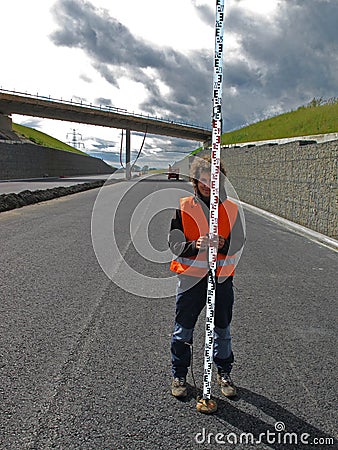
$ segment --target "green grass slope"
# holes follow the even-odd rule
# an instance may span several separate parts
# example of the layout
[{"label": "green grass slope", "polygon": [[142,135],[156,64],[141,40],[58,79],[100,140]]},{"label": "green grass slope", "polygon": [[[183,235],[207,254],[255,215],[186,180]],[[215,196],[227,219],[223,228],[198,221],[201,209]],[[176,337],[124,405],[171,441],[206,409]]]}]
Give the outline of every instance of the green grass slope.
[{"label": "green grass slope", "polygon": [[301,107],[296,110],[273,117],[250,125],[238,130],[223,134],[221,141],[222,145],[254,141],[284,138],[338,132],[338,101],[319,105],[313,104]]},{"label": "green grass slope", "polygon": [[[222,134],[221,140],[221,144],[225,145],[265,140],[278,139],[301,136],[305,136],[338,132],[338,99],[334,98],[327,101],[313,99],[307,106],[300,106],[297,110],[285,113],[250,125],[243,128]],[[197,148],[192,154],[198,153],[203,148]]]},{"label": "green grass slope", "polygon": [[36,130],[19,124],[13,123],[12,126],[13,131],[36,144],[56,149],[61,150],[67,151],[83,155],[88,156],[86,153],[79,150],[61,141],[46,134]]}]

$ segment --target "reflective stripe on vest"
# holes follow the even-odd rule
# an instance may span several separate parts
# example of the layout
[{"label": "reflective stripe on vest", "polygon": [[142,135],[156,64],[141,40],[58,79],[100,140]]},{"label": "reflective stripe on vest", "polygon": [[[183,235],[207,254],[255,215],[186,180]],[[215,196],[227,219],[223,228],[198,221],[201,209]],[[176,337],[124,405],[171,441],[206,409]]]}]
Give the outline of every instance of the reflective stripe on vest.
[{"label": "reflective stripe on vest", "polygon": [[[175,260],[181,264],[184,264],[188,266],[194,266],[200,268],[207,268],[208,270],[209,264],[208,266],[208,261],[204,260],[204,261],[196,259],[196,258],[192,260],[192,259],[189,258],[179,257],[175,259]],[[234,265],[236,261],[236,258],[232,257],[227,257],[229,258],[222,259],[218,259],[216,262],[217,267],[220,266]]]},{"label": "reflective stripe on vest", "polygon": [[[201,205],[193,196],[180,199],[180,206],[182,219],[183,231],[187,241],[197,240],[199,237],[207,234],[209,230],[208,222]],[[207,259],[208,255],[208,251],[200,251],[197,256],[189,257],[176,257],[171,263],[170,269],[179,274],[183,274],[198,277],[203,277],[207,274],[209,265]],[[226,238],[228,238],[235,222],[237,217],[238,211],[237,205],[229,200],[227,200],[219,205],[219,217],[218,226],[219,230],[218,234]],[[229,256],[218,253],[217,257],[216,276],[221,277],[226,277],[234,274],[235,260],[234,256]]]}]

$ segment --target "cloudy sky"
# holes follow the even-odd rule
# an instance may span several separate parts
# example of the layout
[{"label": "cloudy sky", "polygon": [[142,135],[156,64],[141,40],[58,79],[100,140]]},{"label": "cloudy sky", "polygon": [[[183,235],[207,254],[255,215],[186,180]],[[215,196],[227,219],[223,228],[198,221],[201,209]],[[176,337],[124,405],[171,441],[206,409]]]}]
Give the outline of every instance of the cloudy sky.
[{"label": "cloudy sky", "polygon": [[[210,126],[213,64],[215,1],[183,0],[127,0],[10,0],[2,4],[0,29],[1,51],[0,85],[2,89],[13,90],[68,100],[81,100],[88,103],[112,105],[130,111]],[[223,102],[224,131],[229,131],[261,119],[290,110],[307,103],[313,98],[338,96],[338,0],[226,0]],[[122,130],[111,129],[19,116],[13,116],[15,122],[29,125],[65,141],[70,140],[73,128],[79,134],[87,152],[118,166]],[[148,136],[138,164],[162,167],[182,157],[184,153],[198,147],[200,143],[156,136]],[[137,155],[143,138],[142,134],[132,133],[132,154]]]}]

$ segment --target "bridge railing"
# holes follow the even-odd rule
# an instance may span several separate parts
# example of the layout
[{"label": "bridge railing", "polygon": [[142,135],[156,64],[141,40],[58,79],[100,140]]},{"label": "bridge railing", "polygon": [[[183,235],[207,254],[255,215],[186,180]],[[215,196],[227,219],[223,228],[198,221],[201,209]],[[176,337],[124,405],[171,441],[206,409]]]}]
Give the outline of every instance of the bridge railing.
[{"label": "bridge railing", "polygon": [[0,86],[0,93],[12,94],[24,97],[28,97],[39,100],[46,100],[52,102],[59,103],[67,105],[74,105],[106,112],[115,112],[121,114],[129,115],[135,117],[145,118],[159,121],[165,123],[176,125],[181,125],[192,128],[196,128],[207,131],[210,131],[210,129],[206,127],[196,124],[183,121],[172,120],[161,117],[154,116],[142,114],[143,113],[128,112],[127,109],[120,108],[109,105],[94,105],[91,103],[86,103],[82,101],[77,101],[60,99],[54,98],[50,96],[43,96],[38,94],[32,94],[25,92],[4,89]]}]

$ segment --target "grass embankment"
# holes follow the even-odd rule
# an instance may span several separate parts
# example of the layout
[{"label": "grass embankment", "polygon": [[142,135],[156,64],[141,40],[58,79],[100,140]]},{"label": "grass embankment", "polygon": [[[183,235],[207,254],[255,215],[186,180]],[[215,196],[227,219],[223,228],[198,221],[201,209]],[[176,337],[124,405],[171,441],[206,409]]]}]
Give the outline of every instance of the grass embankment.
[{"label": "grass embankment", "polygon": [[[264,120],[255,123],[237,130],[222,134],[221,141],[222,145],[241,143],[301,136],[306,136],[338,132],[338,99],[334,98],[325,102],[321,99],[318,100],[314,99],[306,106],[300,106],[297,110],[289,112]],[[203,148],[197,148],[192,154],[198,153]]]},{"label": "grass embankment", "polygon": [[21,135],[25,138],[31,141],[36,144],[43,146],[52,148],[71,152],[83,155],[88,156],[86,153],[79,150],[61,141],[46,134],[36,130],[19,124],[13,123],[12,126],[13,131]]},{"label": "grass embankment", "polygon": [[333,133],[338,131],[338,102],[319,105],[312,105],[300,107],[297,110],[282,114],[250,125],[241,129],[227,133],[223,133],[221,141],[222,145],[255,141],[286,138],[291,137],[304,136],[328,133]]}]

